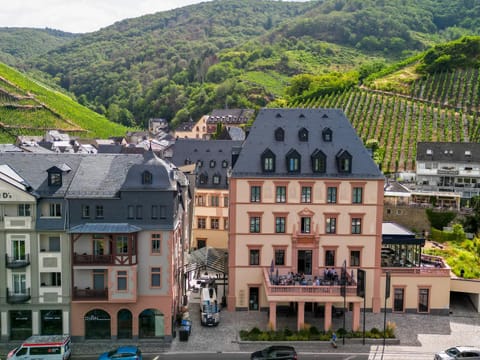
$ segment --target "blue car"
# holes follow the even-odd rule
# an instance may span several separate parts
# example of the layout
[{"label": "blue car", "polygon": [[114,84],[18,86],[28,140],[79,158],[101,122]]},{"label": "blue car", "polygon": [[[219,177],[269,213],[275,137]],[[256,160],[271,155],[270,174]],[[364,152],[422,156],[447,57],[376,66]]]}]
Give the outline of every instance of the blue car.
[{"label": "blue car", "polygon": [[123,346],[113,350],[104,353],[99,356],[98,360],[112,360],[116,359],[127,360],[142,360],[142,354],[140,349],[136,346]]}]

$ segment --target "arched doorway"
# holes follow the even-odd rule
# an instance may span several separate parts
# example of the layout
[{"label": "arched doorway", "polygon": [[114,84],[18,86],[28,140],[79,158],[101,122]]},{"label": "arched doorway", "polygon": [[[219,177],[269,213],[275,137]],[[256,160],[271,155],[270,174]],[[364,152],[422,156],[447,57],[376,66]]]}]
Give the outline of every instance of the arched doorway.
[{"label": "arched doorway", "polygon": [[132,313],[127,309],[122,309],[118,312],[117,317],[117,338],[120,339],[128,339],[132,338]]},{"label": "arched doorway", "polygon": [[85,324],[85,339],[111,339],[111,319],[109,314],[103,310],[99,309],[95,309],[90,311],[86,314],[84,318]]},{"label": "arched doorway", "polygon": [[139,338],[163,337],[165,335],[164,328],[164,315],[159,311],[155,309],[145,309],[139,316]]}]

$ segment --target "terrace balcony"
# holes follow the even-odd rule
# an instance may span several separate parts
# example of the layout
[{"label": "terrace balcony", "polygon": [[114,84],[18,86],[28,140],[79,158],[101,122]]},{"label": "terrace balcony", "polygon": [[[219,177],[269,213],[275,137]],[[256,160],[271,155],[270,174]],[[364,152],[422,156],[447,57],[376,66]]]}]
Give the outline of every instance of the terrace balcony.
[{"label": "terrace balcony", "polygon": [[[276,272],[273,278],[268,268],[264,268],[263,280],[267,296],[270,301],[304,301],[308,302],[331,301],[341,301],[343,298],[342,290],[343,286],[339,281],[334,279],[328,280],[323,277],[317,276],[320,280],[320,285],[316,285],[313,281],[314,275],[308,276],[307,285],[302,285],[297,282],[289,285],[285,280],[288,274],[278,274],[278,282]],[[347,284],[345,287],[345,293],[347,297],[352,297],[357,296],[357,284],[347,273]]]}]

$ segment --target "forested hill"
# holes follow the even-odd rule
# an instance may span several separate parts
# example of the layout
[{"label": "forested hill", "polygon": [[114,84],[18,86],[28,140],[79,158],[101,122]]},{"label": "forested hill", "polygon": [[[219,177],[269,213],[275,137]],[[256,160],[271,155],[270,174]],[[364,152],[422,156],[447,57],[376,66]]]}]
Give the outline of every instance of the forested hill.
[{"label": "forested hill", "polygon": [[29,59],[29,68],[44,71],[57,83],[76,96],[79,102],[119,123],[144,126],[149,117],[162,117],[176,124],[191,118],[196,119],[216,108],[235,107],[259,108],[279,99],[288,99],[289,95],[286,91],[294,76],[301,74],[324,74],[333,71],[347,72],[361,67],[367,76],[370,72],[423,50],[434,44],[457,38],[461,35],[479,33],[480,3],[474,0],[332,0],[301,2],[291,2],[256,0],[217,0],[119,22],[97,32],[86,34],[40,57]]},{"label": "forested hill", "polygon": [[73,34],[52,29],[12,28],[0,28],[0,62],[13,66],[20,66],[24,60],[42,55],[71,41],[80,35]]}]

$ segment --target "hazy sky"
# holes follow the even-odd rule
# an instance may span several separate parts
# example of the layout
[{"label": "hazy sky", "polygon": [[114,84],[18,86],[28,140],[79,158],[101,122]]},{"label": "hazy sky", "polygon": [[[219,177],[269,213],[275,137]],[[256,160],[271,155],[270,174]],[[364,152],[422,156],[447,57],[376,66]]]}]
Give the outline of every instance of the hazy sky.
[{"label": "hazy sky", "polygon": [[207,0],[3,0],[0,7],[0,27],[20,27],[51,28],[69,32],[80,33],[91,32],[110,25],[117,21],[160,11],[164,11],[206,1]]},{"label": "hazy sky", "polygon": [[[0,27],[18,27],[51,28],[68,32],[81,33],[91,32],[110,25],[117,21],[181,7],[196,3],[205,2],[209,0],[2,0],[0,8]],[[297,2],[306,0],[293,0]]]}]

